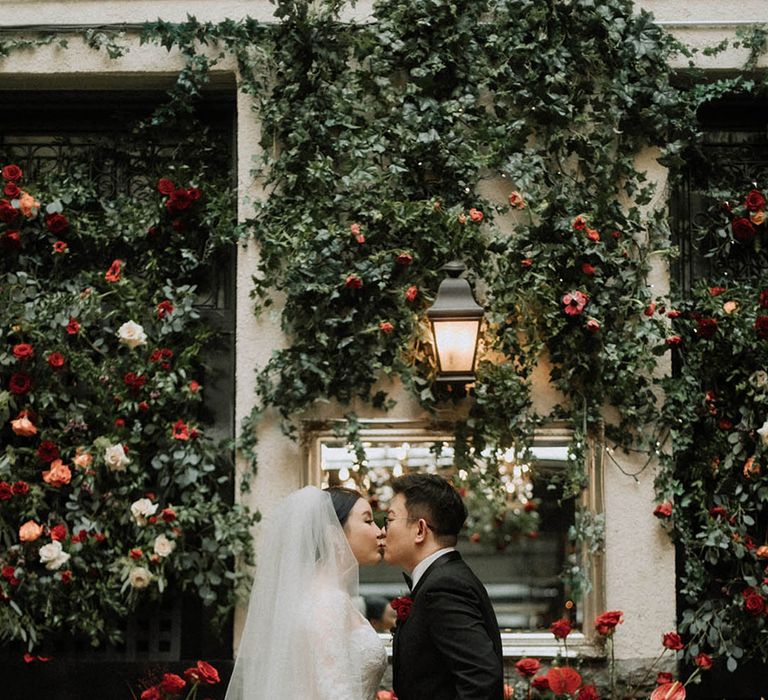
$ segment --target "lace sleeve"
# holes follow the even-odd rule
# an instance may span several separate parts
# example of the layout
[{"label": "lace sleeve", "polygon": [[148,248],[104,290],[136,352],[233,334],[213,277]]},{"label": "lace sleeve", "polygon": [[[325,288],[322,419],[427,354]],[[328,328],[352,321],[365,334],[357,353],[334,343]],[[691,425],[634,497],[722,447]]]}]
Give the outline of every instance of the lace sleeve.
[{"label": "lace sleeve", "polygon": [[317,700],[363,700],[361,672],[353,642],[353,631],[359,620],[349,596],[338,590],[324,590],[318,594],[308,634],[313,650],[313,663],[312,674],[315,681]]}]

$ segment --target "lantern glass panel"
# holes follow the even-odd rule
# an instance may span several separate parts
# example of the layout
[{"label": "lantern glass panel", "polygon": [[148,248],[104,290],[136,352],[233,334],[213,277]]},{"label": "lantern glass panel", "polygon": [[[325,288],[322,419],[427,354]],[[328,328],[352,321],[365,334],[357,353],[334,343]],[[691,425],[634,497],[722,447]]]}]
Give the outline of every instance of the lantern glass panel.
[{"label": "lantern glass panel", "polygon": [[448,373],[459,372],[472,372],[474,365],[475,351],[480,321],[478,319],[457,321],[437,320],[433,322],[433,332],[439,361],[440,371]]}]

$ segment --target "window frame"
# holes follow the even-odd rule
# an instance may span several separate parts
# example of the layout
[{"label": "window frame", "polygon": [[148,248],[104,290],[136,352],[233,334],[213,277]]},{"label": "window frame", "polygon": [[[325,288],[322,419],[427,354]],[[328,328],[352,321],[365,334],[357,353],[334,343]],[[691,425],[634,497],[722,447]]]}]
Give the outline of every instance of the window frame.
[{"label": "window frame", "polygon": [[[582,602],[583,618],[583,630],[570,633],[566,652],[569,658],[582,657],[589,658],[604,657],[604,649],[594,629],[594,619],[605,608],[604,557],[602,553],[590,555],[583,547],[579,554],[581,565],[589,572],[590,590],[585,594]],[[433,422],[410,420],[366,419],[360,421],[359,434],[362,440],[381,442],[453,442],[455,425],[451,422]],[[340,440],[338,429],[348,422],[344,419],[319,421],[302,420],[301,439],[302,457],[302,485],[320,486],[322,481],[321,451],[323,443]],[[501,631],[504,658],[531,656],[552,658],[564,655],[564,645],[558,642],[551,633],[542,631],[516,632]],[[577,499],[577,505],[595,514],[603,514],[603,471],[602,444],[591,438],[587,441],[585,453],[586,457],[587,485]],[[574,433],[567,423],[550,423],[536,430],[535,441],[544,445],[569,443]],[[380,634],[391,656],[391,634]]]}]

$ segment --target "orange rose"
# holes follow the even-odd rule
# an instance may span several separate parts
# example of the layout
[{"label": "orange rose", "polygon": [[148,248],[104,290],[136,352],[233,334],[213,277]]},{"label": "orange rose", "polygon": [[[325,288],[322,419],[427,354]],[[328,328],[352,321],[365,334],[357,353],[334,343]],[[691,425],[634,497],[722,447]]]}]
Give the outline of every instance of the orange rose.
[{"label": "orange rose", "polygon": [[723,311],[728,314],[731,314],[738,310],[738,302],[731,300],[728,301],[723,304]]},{"label": "orange rose", "polygon": [[32,520],[29,520],[19,527],[19,539],[23,542],[32,542],[38,539],[43,534],[43,527]]},{"label": "orange rose", "polygon": [[756,462],[754,457],[750,457],[744,464],[743,469],[743,474],[745,478],[750,479],[755,476],[759,476],[761,473],[761,469],[760,464]]},{"label": "orange rose", "polygon": [[71,472],[68,466],[64,465],[62,460],[58,459],[51,462],[51,468],[43,472],[43,480],[48,484],[55,487],[60,487],[70,483],[71,477]]},{"label": "orange rose", "polygon": [[77,448],[75,457],[72,462],[79,468],[86,469],[90,467],[93,461],[93,456],[89,453],[83,450],[83,448]]},{"label": "orange rose", "polygon": [[763,545],[758,548],[755,553],[758,558],[767,558],[768,560],[768,545]]},{"label": "orange rose", "polygon": [[14,433],[19,436],[26,437],[34,435],[37,433],[37,429],[30,419],[29,419],[26,411],[20,412],[15,420],[11,421],[11,426]]},{"label": "orange rose", "polygon": [[750,214],[750,219],[754,225],[761,225],[764,223],[766,215],[764,211],[756,211],[751,213]]},{"label": "orange rose", "polygon": [[40,203],[31,195],[23,191],[19,199],[19,207],[24,217],[28,219],[34,219],[37,215],[38,210],[40,207]]}]

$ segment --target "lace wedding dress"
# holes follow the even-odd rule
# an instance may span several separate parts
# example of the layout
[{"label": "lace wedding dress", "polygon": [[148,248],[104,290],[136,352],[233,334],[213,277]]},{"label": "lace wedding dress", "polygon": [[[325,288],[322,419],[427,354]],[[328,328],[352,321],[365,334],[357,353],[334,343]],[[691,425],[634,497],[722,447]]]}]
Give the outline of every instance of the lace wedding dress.
[{"label": "lace wedding dress", "polygon": [[375,696],[387,665],[387,655],[383,642],[346,593],[338,590],[325,589],[318,592],[313,617],[318,624],[309,632],[315,651],[315,666],[313,670],[319,682],[318,700],[372,700]]}]

